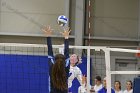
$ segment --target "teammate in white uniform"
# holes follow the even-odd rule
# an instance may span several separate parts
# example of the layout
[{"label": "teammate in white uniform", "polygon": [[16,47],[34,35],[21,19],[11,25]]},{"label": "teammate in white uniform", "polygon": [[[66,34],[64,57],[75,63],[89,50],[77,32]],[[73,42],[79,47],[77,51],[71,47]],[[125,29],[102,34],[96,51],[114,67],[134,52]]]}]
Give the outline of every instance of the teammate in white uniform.
[{"label": "teammate in white uniform", "polygon": [[133,93],[132,85],[132,81],[127,81],[126,84],[126,90],[122,93]]},{"label": "teammate in white uniform", "polygon": [[115,81],[114,87],[115,93],[123,93],[123,91],[121,89],[121,85],[120,81]]},{"label": "teammate in white uniform", "polygon": [[95,85],[91,87],[91,90],[89,91],[97,93],[99,90],[103,88],[103,86],[101,82],[102,82],[101,77],[100,76],[96,76],[95,79]]},{"label": "teammate in white uniform", "polygon": [[95,93],[97,93],[101,88],[102,90],[103,86],[101,82],[102,80],[100,76],[96,76],[95,80],[95,84],[94,89]]}]

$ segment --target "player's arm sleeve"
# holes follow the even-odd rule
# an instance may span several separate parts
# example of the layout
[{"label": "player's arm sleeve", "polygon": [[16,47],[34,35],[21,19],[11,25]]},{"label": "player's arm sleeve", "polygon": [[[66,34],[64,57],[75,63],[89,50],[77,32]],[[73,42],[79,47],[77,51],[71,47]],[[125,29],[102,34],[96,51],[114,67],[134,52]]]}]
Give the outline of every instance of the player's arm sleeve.
[{"label": "player's arm sleeve", "polygon": [[48,51],[48,58],[50,61],[48,62],[52,62],[49,64],[54,64],[53,56],[54,58],[53,54],[52,45],[51,37],[47,37],[47,41]]},{"label": "player's arm sleeve", "polygon": [[64,54],[66,58],[66,66],[67,68],[70,64],[69,59],[69,39],[65,39],[64,42]]}]

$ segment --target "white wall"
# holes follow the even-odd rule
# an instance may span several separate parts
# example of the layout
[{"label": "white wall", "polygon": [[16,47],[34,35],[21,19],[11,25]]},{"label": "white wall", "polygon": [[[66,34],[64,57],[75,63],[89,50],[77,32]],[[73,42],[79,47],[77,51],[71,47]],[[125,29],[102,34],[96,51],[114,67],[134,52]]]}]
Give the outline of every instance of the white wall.
[{"label": "white wall", "polygon": [[[25,35],[23,34],[31,36],[32,35],[43,35],[43,34],[38,26],[34,23],[29,20],[30,19],[32,18],[34,20],[38,23],[44,25],[51,25],[55,31],[59,31],[62,30],[57,24],[57,17],[60,15],[64,14],[64,8],[65,10],[64,2],[65,4],[64,0],[1,0],[2,5],[1,6],[0,25],[0,34],[5,34]],[[19,11],[23,14],[16,13],[13,11]],[[14,10],[10,10],[8,9],[9,7],[13,9]],[[26,18],[22,16],[25,16],[29,18],[29,19]],[[6,2],[6,5],[3,4]]]},{"label": "white wall", "polygon": [[91,0],[93,5],[92,10],[92,21],[91,21],[93,26],[92,27],[92,35],[98,37],[109,37],[126,38],[137,38],[138,30],[138,1],[140,0],[93,0],[93,1]]}]

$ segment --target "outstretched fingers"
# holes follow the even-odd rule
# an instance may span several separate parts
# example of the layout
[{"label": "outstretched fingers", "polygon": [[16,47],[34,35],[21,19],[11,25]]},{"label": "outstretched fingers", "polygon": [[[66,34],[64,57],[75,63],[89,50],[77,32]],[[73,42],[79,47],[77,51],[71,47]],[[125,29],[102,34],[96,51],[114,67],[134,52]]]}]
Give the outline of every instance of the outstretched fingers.
[{"label": "outstretched fingers", "polygon": [[43,26],[45,27],[41,30],[45,33],[46,36],[51,36],[53,29],[51,29],[51,26]]}]

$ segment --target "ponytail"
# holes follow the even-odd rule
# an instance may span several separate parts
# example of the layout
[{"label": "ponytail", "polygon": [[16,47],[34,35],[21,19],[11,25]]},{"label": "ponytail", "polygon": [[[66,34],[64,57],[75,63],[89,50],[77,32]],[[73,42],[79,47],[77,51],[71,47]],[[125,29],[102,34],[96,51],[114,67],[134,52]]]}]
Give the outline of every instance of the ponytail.
[{"label": "ponytail", "polygon": [[55,57],[55,63],[52,68],[52,82],[54,87],[60,90],[67,90],[67,81],[65,67],[65,59],[64,55],[60,54],[57,54]]}]

